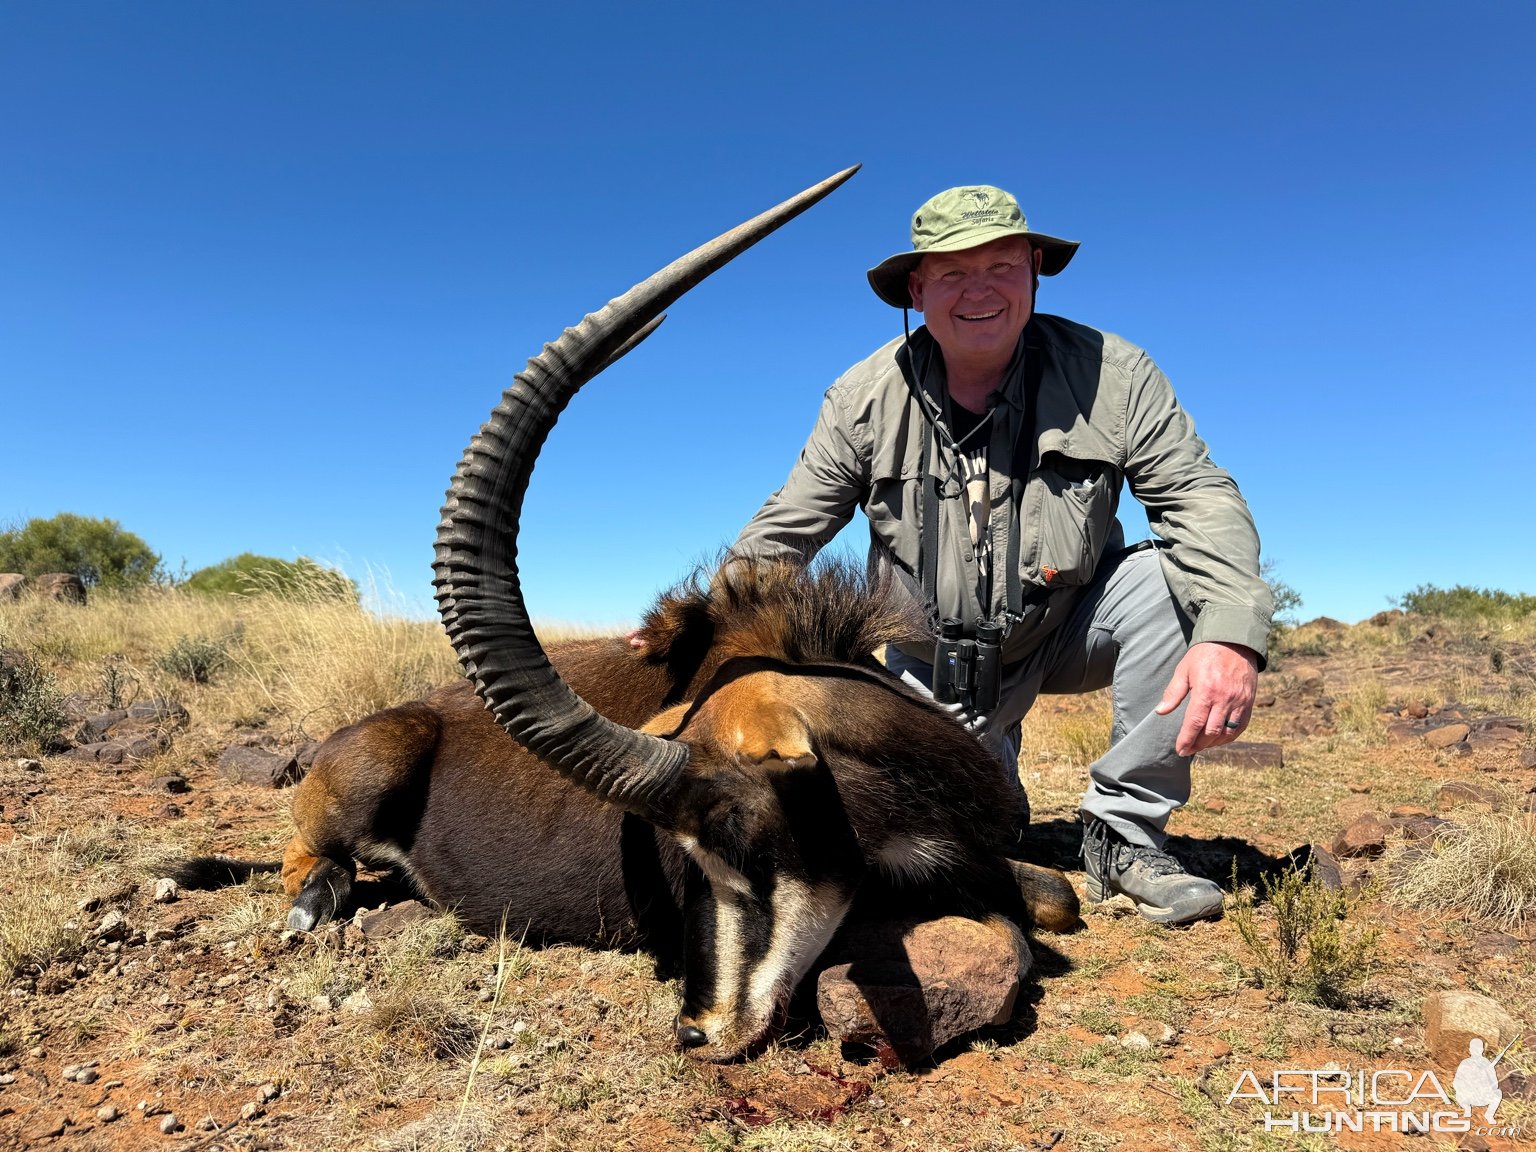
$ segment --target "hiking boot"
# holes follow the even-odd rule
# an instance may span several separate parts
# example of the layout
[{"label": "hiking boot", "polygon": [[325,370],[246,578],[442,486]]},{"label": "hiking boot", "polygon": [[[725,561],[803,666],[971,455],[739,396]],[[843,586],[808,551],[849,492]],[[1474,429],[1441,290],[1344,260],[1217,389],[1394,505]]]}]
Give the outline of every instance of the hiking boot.
[{"label": "hiking boot", "polygon": [[1174,857],[1156,848],[1129,844],[1100,819],[1084,814],[1083,862],[1087,878],[1086,892],[1089,902],[1102,902],[1118,892],[1130,897],[1143,917],[1158,923],[1178,924],[1220,916],[1224,897],[1220,887],[1208,880],[1190,875]]}]

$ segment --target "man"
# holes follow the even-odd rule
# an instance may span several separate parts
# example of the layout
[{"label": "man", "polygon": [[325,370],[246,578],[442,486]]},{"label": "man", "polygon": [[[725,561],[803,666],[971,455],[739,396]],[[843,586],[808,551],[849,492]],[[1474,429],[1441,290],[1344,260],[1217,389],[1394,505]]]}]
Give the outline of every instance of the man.
[{"label": "man", "polygon": [[[927,322],[850,369],[827,392],[815,427],[786,483],[745,526],[732,556],[808,560],[862,507],[870,523],[872,564],[892,571],[938,625],[947,620],[940,692],[1016,780],[1020,722],[1038,694],[1114,687],[1112,746],[1092,767],[1082,809],[1089,899],[1125,892],[1149,919],[1176,924],[1220,913],[1223,893],[1162,851],[1168,815],[1189,798],[1191,755],[1235,738],[1249,721],[1272,611],[1270,591],[1258,575],[1258,541],[1251,517],[1230,475],[1214,465],[1163,375],[1142,351],[1117,337],[1034,310],[1038,278],[1061,272],[1079,245],[1030,230],[1016,199],[994,186],[969,186],[942,191],[912,216],[912,250],[896,254],[867,273],[876,295],[894,307],[919,311]],[[1126,550],[1115,512],[1123,479],[1145,507],[1159,544]],[[926,692],[934,685],[935,646],[932,640],[888,650],[890,669]],[[949,692],[955,676],[985,678],[1001,667],[996,693]]]}]

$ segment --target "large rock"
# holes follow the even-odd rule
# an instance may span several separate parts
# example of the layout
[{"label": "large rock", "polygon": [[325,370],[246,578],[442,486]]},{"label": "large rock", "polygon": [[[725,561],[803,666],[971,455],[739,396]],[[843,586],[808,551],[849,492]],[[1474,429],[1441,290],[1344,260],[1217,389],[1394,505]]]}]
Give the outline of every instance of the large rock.
[{"label": "large rock", "polygon": [[1520,1028],[1496,1001],[1480,994],[1462,991],[1439,991],[1427,996],[1424,1003],[1425,1045],[1438,1064],[1445,1068],[1454,1068],[1469,1055],[1469,1041],[1474,1038],[1482,1039],[1489,1059],[1520,1033]]},{"label": "large rock", "polygon": [[1336,857],[1349,858],[1378,856],[1384,851],[1387,839],[1394,827],[1375,813],[1367,813],[1358,817],[1335,838],[1330,850]]},{"label": "large rock", "polygon": [[297,762],[293,756],[276,754],[262,749],[233,744],[224,750],[217,765],[222,776],[232,781],[261,787],[280,788],[296,783],[301,775]]},{"label": "large rock", "polygon": [[1283,746],[1277,743],[1236,741],[1231,743],[1206,749],[1198,753],[1196,760],[1198,764],[1260,769],[1278,769],[1284,766]]},{"label": "large rock", "polygon": [[1495,810],[1501,807],[1505,801],[1504,793],[1495,786],[1472,781],[1451,781],[1440,786],[1434,798],[1436,810],[1443,812],[1465,805],[1486,805]]},{"label": "large rock", "polygon": [[0,600],[16,600],[26,588],[27,584],[26,577],[18,573],[0,573]]},{"label": "large rock", "polygon": [[1424,741],[1430,748],[1443,749],[1448,748],[1458,744],[1467,738],[1471,730],[1470,725],[1463,723],[1451,723],[1429,730],[1424,737]]},{"label": "large rock", "polygon": [[1021,936],[1012,941],[979,922],[953,916],[931,921],[899,921],[851,925],[841,932],[827,952],[834,962],[819,975],[817,1005],[831,1036],[845,1043],[868,1045],[909,1065],[926,1059],[938,1048],[961,1035],[1011,1019],[1019,983],[1033,962]]},{"label": "large rock", "polygon": [[84,605],[87,600],[86,587],[79,577],[71,573],[48,573],[37,576],[33,581],[33,585],[38,595],[56,600]]},{"label": "large rock", "polygon": [[416,900],[406,900],[383,908],[359,913],[355,922],[365,937],[378,939],[397,935],[412,925],[434,917],[439,914],[428,906]]}]

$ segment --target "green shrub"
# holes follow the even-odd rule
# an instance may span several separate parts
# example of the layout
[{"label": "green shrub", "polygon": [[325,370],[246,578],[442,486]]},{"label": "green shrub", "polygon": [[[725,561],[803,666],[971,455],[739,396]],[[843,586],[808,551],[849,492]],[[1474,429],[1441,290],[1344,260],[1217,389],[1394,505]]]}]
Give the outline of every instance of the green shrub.
[{"label": "green shrub", "polygon": [[0,646],[0,745],[13,750],[43,751],[48,749],[58,737],[67,719],[53,675],[30,653]]},{"label": "green shrub", "polygon": [[61,513],[49,519],[31,519],[23,525],[0,532],[0,571],[15,571],[31,577],[50,572],[72,572],[88,586],[109,588],[143,586],[161,577],[160,557],[138,536],[121,528],[118,521]]},{"label": "green shrub", "polygon": [[229,664],[232,640],[223,640],[202,636],[190,636],[182,635],[156,659],[156,667],[166,673],[194,683],[205,684]]},{"label": "green shrub", "polygon": [[249,553],[243,553],[193,573],[182,585],[186,590],[215,595],[270,595],[279,597],[312,600],[340,600],[356,604],[360,601],[357,584],[340,571],[325,567],[306,557],[291,561]]},{"label": "green shrub", "polygon": [[1446,590],[1427,583],[1407,592],[1396,601],[1404,611],[1423,615],[1461,619],[1475,619],[1488,617],[1522,619],[1536,612],[1536,595],[1512,593],[1494,589],[1481,589],[1459,584]]},{"label": "green shrub", "polygon": [[1363,981],[1375,966],[1375,950],[1380,930],[1350,923],[1351,900],[1345,892],[1328,889],[1316,878],[1310,865],[1304,869],[1289,868],[1277,878],[1262,878],[1263,900],[1272,907],[1275,922],[1273,943],[1260,925],[1253,890],[1239,889],[1230,917],[1240,936],[1257,960],[1257,974],[1262,985],[1276,998],[1337,1008],[1348,1008]]}]

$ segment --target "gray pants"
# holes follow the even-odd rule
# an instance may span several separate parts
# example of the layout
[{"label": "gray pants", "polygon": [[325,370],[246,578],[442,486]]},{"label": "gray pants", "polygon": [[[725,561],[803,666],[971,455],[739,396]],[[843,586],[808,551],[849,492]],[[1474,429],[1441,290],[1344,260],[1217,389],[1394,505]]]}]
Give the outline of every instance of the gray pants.
[{"label": "gray pants", "polygon": [[[1143,547],[1102,568],[1087,587],[1075,611],[1033,654],[1005,670],[999,704],[978,739],[1001,760],[1010,777],[1016,781],[1021,722],[1040,694],[1076,694],[1111,686],[1114,703],[1110,749],[1089,767],[1090,783],[1081,810],[1106,822],[1129,843],[1162,848],[1168,816],[1190,798],[1190,759],[1174,751],[1185,708],[1183,704],[1167,717],[1154,712],[1187,647],[1191,625],[1170,596],[1155,550]],[[892,648],[887,649],[886,666],[912,686],[931,695],[932,666]]]}]

